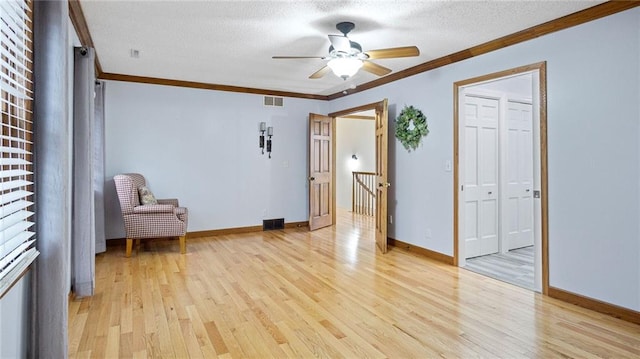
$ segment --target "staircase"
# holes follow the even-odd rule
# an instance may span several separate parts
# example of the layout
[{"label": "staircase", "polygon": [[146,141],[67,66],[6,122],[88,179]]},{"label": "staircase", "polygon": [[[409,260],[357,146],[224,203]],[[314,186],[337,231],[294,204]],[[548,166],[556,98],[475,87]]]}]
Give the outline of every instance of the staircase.
[{"label": "staircase", "polygon": [[352,172],[352,212],[354,213],[371,216],[375,215],[376,195],[375,190],[376,174],[372,172]]}]

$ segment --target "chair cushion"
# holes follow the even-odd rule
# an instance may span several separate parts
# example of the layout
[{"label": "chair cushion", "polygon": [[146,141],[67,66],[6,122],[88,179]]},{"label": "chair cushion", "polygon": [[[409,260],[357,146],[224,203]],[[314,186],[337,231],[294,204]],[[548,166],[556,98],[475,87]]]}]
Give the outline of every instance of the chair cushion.
[{"label": "chair cushion", "polygon": [[158,214],[167,213],[174,214],[175,207],[171,205],[163,204],[149,204],[147,205],[143,205],[134,207],[133,212],[135,214]]},{"label": "chair cushion", "polygon": [[151,191],[145,186],[140,186],[138,189],[139,196],[140,198],[140,202],[142,205],[153,204],[158,204],[158,203],[155,197]]}]

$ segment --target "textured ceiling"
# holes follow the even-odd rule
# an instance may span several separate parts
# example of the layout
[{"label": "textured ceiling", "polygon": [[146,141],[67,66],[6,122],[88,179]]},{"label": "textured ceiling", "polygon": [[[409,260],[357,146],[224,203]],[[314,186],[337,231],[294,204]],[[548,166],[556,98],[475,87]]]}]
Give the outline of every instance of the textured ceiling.
[{"label": "textured ceiling", "polygon": [[[382,59],[374,61],[396,72],[593,6],[604,1],[389,1],[213,1],[110,1],[80,0],[81,5],[101,64],[103,72],[312,94],[327,95],[379,78],[363,71],[345,81],[330,73],[321,79],[312,80],[307,77],[323,66],[326,61],[319,59],[291,60],[273,60],[272,55],[325,56],[330,44],[326,34],[339,34],[334,25],[342,21],[353,21],[357,26],[349,35],[350,39],[361,44],[364,50],[414,45],[422,52],[418,58]],[[139,58],[130,57],[131,49],[139,50]]]}]

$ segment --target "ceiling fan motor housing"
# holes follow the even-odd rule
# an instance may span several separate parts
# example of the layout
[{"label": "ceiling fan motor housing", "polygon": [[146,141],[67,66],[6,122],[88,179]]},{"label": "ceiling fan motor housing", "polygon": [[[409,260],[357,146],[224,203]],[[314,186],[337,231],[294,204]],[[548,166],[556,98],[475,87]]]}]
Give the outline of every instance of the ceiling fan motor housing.
[{"label": "ceiling fan motor housing", "polygon": [[355,28],[355,24],[351,22],[341,22],[337,24],[336,25],[336,29],[343,33],[346,37],[348,33]]},{"label": "ceiling fan motor housing", "polygon": [[362,60],[366,60],[369,56],[362,52],[362,46],[358,43],[353,41],[349,41],[350,43],[350,48],[348,52],[340,51],[335,49],[333,45],[330,45],[329,50],[329,56],[334,58],[341,57],[354,57],[358,58]]}]

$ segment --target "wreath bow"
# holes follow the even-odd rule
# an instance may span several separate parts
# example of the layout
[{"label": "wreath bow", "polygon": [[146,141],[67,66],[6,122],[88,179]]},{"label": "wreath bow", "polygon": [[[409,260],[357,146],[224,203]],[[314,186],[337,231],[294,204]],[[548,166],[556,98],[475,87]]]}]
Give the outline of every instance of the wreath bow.
[{"label": "wreath bow", "polygon": [[420,110],[413,107],[414,106],[405,106],[395,121],[395,136],[409,152],[412,150],[416,150],[420,143],[422,137],[426,136],[429,132],[426,117]]}]

